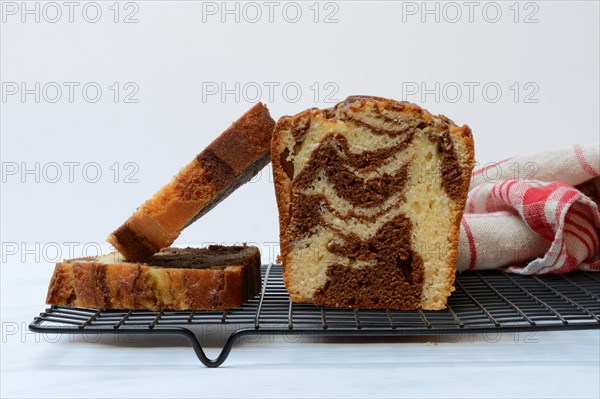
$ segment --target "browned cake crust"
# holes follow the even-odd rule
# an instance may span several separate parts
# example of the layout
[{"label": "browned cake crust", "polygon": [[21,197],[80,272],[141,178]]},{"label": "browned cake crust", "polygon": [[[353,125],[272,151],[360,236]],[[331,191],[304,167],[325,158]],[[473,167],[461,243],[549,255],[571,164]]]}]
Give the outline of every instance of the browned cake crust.
[{"label": "browned cake crust", "polygon": [[[460,221],[464,207],[474,160],[474,144],[469,126],[459,127],[443,115],[435,116],[414,104],[367,96],[352,96],[329,110],[310,109],[291,117],[282,117],[275,127],[271,148],[275,189],[279,213],[281,253],[280,258],[284,268],[284,281],[293,301],[315,303],[322,306],[404,309],[440,309],[446,306],[446,299],[453,290]],[[416,243],[411,239],[415,224],[409,210],[397,214],[379,227],[367,238],[337,227],[322,214],[344,222],[350,220],[367,225],[374,225],[407,201],[426,203],[427,198],[407,198],[407,186],[427,184],[426,179],[439,182],[438,194],[449,204],[446,221],[446,235],[442,237],[445,247],[431,249],[426,241]],[[439,166],[435,171],[423,170],[425,180],[421,182],[408,161],[390,174],[377,171],[390,159],[413,145],[416,138],[433,152]],[[328,191],[314,188],[323,181],[330,185],[329,191],[353,207],[342,214],[323,193]],[[367,135],[379,141],[372,147],[350,148],[347,138]],[[305,147],[314,148],[300,169],[289,157],[299,158]],[[327,238],[317,248],[308,241],[324,231]],[[435,226],[422,226],[428,217],[426,213],[420,227],[422,231],[435,230]],[[346,264],[326,262],[327,257],[346,260]],[[430,251],[436,259],[424,261],[422,254]],[[317,130],[328,132],[318,141],[314,138]],[[398,203],[383,207],[395,195],[399,197]],[[344,129],[354,131],[348,135],[335,133]],[[357,176],[362,174],[376,176],[365,180]],[[438,209],[414,211],[437,213]],[[369,266],[356,266],[361,262]],[[317,287],[312,291],[306,286]]]},{"label": "browned cake crust", "polygon": [[259,102],[235,122],[150,199],[140,206],[128,220],[108,237],[107,241],[113,245],[128,261],[139,262],[145,261],[162,248],[170,246],[179,235],[180,231],[210,210],[237,188],[248,181],[262,169],[269,161],[269,148],[272,133],[275,123],[265,105]]},{"label": "browned cake crust", "polygon": [[146,263],[125,263],[116,252],[100,257],[74,259],[57,263],[49,287],[46,302],[53,305],[106,309],[187,310],[220,310],[233,308],[242,304],[259,293],[261,288],[260,255],[258,248],[245,246],[239,247],[210,246],[204,249],[184,248],[166,248],[155,255]]}]

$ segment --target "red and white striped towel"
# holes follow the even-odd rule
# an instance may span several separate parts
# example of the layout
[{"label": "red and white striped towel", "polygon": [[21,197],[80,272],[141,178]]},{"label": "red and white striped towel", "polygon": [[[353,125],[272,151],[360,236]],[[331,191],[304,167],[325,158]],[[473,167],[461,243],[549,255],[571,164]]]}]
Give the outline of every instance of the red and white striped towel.
[{"label": "red and white striped towel", "polygon": [[577,269],[600,271],[600,211],[600,143],[582,146],[578,145],[569,148],[526,156],[515,157],[475,169],[473,175],[461,227],[457,263],[457,270],[462,271],[500,268],[520,274],[562,273]]}]

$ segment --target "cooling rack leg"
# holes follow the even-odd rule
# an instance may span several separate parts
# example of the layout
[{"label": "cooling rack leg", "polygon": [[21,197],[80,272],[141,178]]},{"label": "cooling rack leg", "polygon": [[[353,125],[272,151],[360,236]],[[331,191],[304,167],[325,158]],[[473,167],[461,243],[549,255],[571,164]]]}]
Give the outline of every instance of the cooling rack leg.
[{"label": "cooling rack leg", "polygon": [[216,359],[211,359],[207,357],[196,335],[190,330],[186,329],[182,329],[182,335],[189,341],[193,348],[198,358],[206,367],[213,368],[219,367],[227,358],[236,341],[240,338],[242,334],[235,332],[231,335],[230,335],[220,353]]}]

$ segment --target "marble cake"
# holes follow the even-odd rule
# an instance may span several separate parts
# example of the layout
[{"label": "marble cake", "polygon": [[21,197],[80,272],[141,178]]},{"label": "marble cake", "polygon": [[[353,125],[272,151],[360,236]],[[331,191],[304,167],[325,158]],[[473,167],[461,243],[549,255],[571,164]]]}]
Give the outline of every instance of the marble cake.
[{"label": "marble cake", "polygon": [[453,289],[459,229],[474,160],[474,146],[469,126],[458,127],[445,116],[435,116],[413,104],[374,97],[353,96],[330,109],[310,109],[291,117],[282,117],[274,128],[271,153],[280,224],[281,258],[284,269],[284,281],[293,301],[332,307],[408,309],[443,309]]},{"label": "marble cake", "polygon": [[46,303],[54,305],[104,309],[189,310],[229,309],[238,306],[259,293],[261,286],[260,263],[260,254],[258,248],[250,246],[211,246],[207,248],[165,248],[144,263],[127,263],[117,251],[103,256],[75,259],[57,263],[49,286]]},{"label": "marble cake", "polygon": [[269,162],[269,147],[275,122],[271,117],[266,106],[259,102],[236,121],[197,156],[151,198],[141,205],[129,219],[106,239],[129,261],[136,262],[145,261],[162,248],[170,246],[180,234],[182,230],[209,211],[241,185],[247,182]]}]

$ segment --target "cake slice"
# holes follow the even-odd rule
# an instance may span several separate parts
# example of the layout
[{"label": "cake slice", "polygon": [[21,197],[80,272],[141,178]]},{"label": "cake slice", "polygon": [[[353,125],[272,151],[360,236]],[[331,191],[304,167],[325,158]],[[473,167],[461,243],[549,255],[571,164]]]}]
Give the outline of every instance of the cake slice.
[{"label": "cake slice", "polygon": [[258,248],[250,246],[212,246],[203,249],[193,248],[167,248],[154,255],[145,263],[127,263],[117,251],[107,255],[69,260],[57,263],[49,287],[46,302],[52,305],[105,309],[187,310],[221,310],[236,307],[258,294],[261,286],[260,255]]},{"label": "cake slice", "polygon": [[271,154],[280,224],[281,258],[284,269],[284,281],[293,301],[314,303],[321,306],[336,307],[442,310],[453,288],[459,229],[474,160],[474,146],[469,126],[458,127],[445,116],[434,116],[417,105],[375,97],[353,96],[329,110],[311,109],[291,117],[282,117],[276,125],[272,141]]},{"label": "cake slice", "polygon": [[162,248],[170,246],[179,235],[182,230],[206,213],[229,195],[237,188],[251,179],[269,162],[269,148],[272,133],[275,123],[265,105],[258,103],[237,120],[152,197],[139,207],[129,219],[108,237],[107,241],[113,245],[128,261],[137,262],[145,261]]}]

